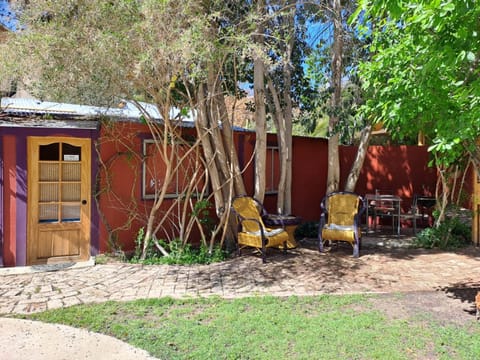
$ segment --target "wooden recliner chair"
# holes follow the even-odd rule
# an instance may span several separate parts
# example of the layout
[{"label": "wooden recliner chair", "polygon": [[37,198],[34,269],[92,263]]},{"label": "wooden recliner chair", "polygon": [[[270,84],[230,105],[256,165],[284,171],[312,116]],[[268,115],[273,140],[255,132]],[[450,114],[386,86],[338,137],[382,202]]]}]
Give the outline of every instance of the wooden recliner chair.
[{"label": "wooden recliner chair", "polygon": [[319,241],[319,251],[323,252],[324,241],[342,241],[349,242],[353,247],[353,257],[359,257],[361,242],[361,231],[360,227],[361,221],[361,215],[365,209],[365,203],[362,197],[352,192],[334,192],[326,195],[321,203],[321,208],[322,212],[320,220],[318,237]]},{"label": "wooden recliner chair", "polygon": [[262,261],[266,263],[266,248],[273,247],[282,248],[286,252],[289,236],[287,232],[281,228],[275,229],[267,228],[261,218],[267,214],[261,203],[257,200],[251,197],[245,196],[237,196],[232,201],[232,205],[233,211],[236,215],[239,227],[237,235],[237,249],[240,254],[243,247],[252,247],[260,250],[262,255]]}]

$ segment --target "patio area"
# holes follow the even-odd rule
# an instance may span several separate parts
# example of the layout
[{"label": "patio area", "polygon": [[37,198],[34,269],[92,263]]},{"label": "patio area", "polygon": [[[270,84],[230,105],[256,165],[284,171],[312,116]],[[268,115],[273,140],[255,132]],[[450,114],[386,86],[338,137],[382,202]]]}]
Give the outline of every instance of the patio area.
[{"label": "patio area", "polygon": [[435,292],[446,301],[455,301],[451,311],[458,316],[474,318],[474,296],[480,288],[480,249],[474,246],[452,252],[408,248],[411,237],[404,235],[399,238],[380,234],[375,237],[365,236],[359,259],[351,257],[351,246],[343,243],[324,254],[319,253],[314,239],[301,240],[297,249],[289,250],[287,256],[275,249],[269,249],[267,264],[263,264],[259,255],[248,251],[227,261],[210,265],[186,266],[158,265],[145,266],[118,262],[112,262],[102,265],[71,268],[61,266],[57,269],[37,267],[35,272],[20,274],[10,274],[0,271],[0,314],[29,313],[79,304],[104,302],[110,300],[126,301],[142,298],[170,297],[181,298],[216,296],[230,298],[265,295],[280,296],[294,296],[332,294],[373,293],[404,293]]}]

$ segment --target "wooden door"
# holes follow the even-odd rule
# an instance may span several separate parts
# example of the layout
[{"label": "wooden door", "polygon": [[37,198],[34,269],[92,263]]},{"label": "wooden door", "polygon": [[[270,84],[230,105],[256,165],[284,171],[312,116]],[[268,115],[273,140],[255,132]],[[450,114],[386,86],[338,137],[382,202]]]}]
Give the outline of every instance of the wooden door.
[{"label": "wooden door", "polygon": [[28,212],[27,264],[41,264],[59,262],[87,260],[90,256],[90,251],[91,167],[91,140],[82,138],[54,137],[28,137]]}]

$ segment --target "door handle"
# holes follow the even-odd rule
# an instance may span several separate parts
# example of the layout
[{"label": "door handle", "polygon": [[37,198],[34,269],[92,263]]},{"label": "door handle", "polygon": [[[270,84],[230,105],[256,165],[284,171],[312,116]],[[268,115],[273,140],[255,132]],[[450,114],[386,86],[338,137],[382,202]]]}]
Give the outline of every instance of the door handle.
[{"label": "door handle", "polygon": [[82,202],[82,205],[86,205],[87,204],[87,200],[82,200],[81,204]]}]

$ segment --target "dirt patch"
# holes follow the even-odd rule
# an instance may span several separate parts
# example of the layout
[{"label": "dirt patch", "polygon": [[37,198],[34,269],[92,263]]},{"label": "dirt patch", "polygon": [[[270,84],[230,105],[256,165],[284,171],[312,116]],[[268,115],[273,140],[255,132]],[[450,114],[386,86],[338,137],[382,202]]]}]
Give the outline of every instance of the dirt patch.
[{"label": "dirt patch", "polygon": [[[474,281],[469,280],[457,282],[450,286],[439,287],[432,291],[416,291],[414,285],[411,292],[402,290],[373,296],[369,301],[369,307],[380,311],[390,318],[395,319],[422,318],[435,321],[443,325],[469,326],[480,326],[480,321],[476,320],[475,296],[480,290],[480,281]],[[396,238],[387,235],[373,238],[366,237],[361,256],[371,257],[370,267],[376,256],[388,253],[389,257],[382,270],[393,267],[395,260],[402,259],[413,261],[420,255],[437,253],[441,255],[448,252],[434,250],[416,249],[412,247],[412,237]],[[445,283],[451,280],[447,273],[447,266],[453,269],[459,265],[456,260],[444,264],[443,271],[432,271],[428,265],[416,268],[417,272],[429,273],[431,280],[438,275],[445,276]],[[479,248],[471,246],[464,249],[460,249],[451,253],[466,254],[473,258],[479,258]],[[411,274],[398,272],[397,274],[391,272],[392,277],[399,279],[408,286],[408,282],[414,278]],[[338,247],[329,248],[330,251],[346,254],[352,251],[348,244],[341,243]],[[315,238],[311,241],[303,241],[302,246],[307,247],[316,246]],[[431,263],[433,264],[437,262],[433,257]],[[411,270],[413,264],[405,269]],[[456,273],[462,273],[459,267]]]},{"label": "dirt patch", "polygon": [[380,311],[390,318],[394,319],[423,318],[435,321],[443,325],[448,325],[467,326],[476,322],[476,311],[474,301],[475,295],[477,290],[470,288],[466,289],[444,289],[436,291],[428,291],[390,294],[384,294],[373,297],[369,300],[372,308]]}]

